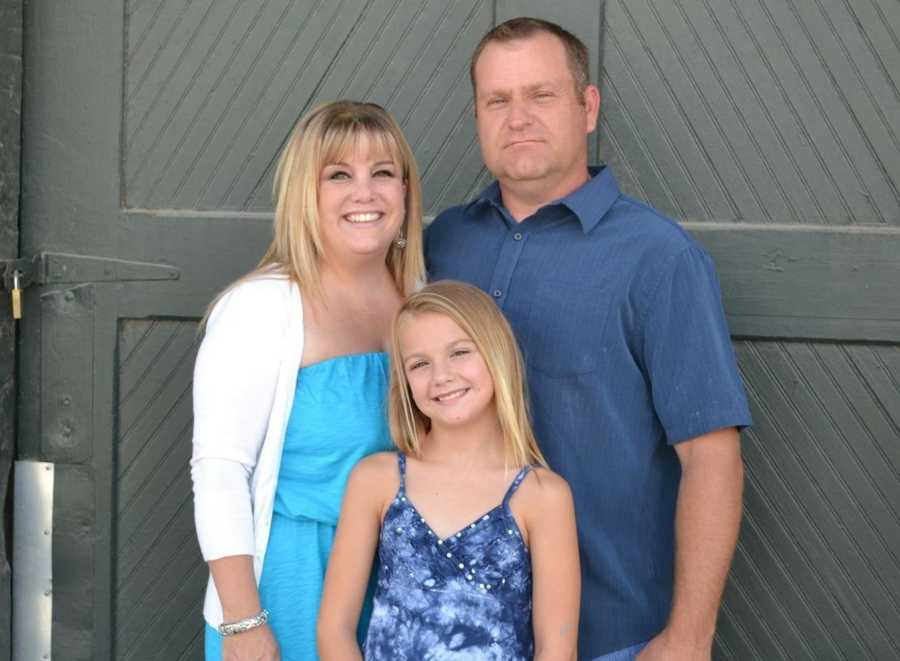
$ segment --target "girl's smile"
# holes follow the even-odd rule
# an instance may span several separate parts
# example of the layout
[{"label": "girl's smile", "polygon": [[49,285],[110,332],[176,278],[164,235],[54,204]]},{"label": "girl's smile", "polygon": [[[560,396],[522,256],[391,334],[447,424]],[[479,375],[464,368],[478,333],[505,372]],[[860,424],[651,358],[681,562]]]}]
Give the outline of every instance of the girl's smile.
[{"label": "girl's smile", "polygon": [[433,397],[434,400],[439,403],[443,403],[460,398],[469,392],[469,388],[461,388],[442,394]]}]

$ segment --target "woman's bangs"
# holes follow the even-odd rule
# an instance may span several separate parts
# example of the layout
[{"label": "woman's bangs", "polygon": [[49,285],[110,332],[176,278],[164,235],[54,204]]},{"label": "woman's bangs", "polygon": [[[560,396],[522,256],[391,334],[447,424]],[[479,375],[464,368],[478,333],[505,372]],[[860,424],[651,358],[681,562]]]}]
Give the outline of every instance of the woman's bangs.
[{"label": "woman's bangs", "polygon": [[364,157],[387,155],[398,167],[406,169],[398,146],[393,136],[384,128],[375,124],[370,125],[357,121],[340,126],[336,126],[327,132],[323,139],[322,150],[323,165],[341,162],[358,153],[360,142],[364,136],[369,139],[368,152]]}]

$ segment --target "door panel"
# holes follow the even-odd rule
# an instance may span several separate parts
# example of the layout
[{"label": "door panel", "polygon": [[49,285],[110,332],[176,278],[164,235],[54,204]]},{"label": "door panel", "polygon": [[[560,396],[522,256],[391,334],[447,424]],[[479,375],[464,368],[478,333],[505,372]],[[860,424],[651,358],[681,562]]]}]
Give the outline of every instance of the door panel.
[{"label": "door panel", "polygon": [[116,440],[115,498],[116,502],[115,587],[115,634],[118,658],[148,658],[146,651],[157,641],[165,641],[166,654],[158,658],[178,659],[183,653],[197,659],[203,640],[197,636],[207,572],[196,541],[192,509],[185,495],[190,492],[191,408],[191,376],[198,338],[196,322],[173,320],[122,319],[119,324],[118,367],[118,425]]},{"label": "door panel", "polygon": [[760,658],[893,658],[900,647],[897,613],[900,588],[896,539],[900,536],[900,520],[897,510],[900,500],[899,391],[895,376],[900,354],[897,346],[769,341],[742,341],[737,345],[740,364],[754,412],[754,428],[745,434],[744,452],[747,465],[746,516],[726,601],[726,618],[740,619],[740,632],[733,627],[733,636],[720,631],[722,647],[737,645],[739,637],[758,647],[783,646],[779,655],[763,654]]},{"label": "door panel", "polygon": [[364,3],[311,1],[174,3],[159,0],[128,5],[126,20],[125,198],[130,209],[232,210],[271,211],[270,194],[276,155],[296,119],[312,106],[336,98],[371,99],[393,110],[415,148],[429,202],[445,196],[465,197],[481,168],[468,94],[468,54],[491,20],[492,2],[466,0],[450,3],[397,0]]},{"label": "door panel", "polygon": [[601,135],[609,160],[617,165],[633,191],[673,217],[695,221],[822,224],[869,224],[897,226],[900,221],[900,168],[896,165],[900,138],[900,102],[896,86],[898,46],[888,20],[896,21],[896,3],[854,2],[786,3],[779,0],[724,1],[668,3],[657,0],[607,1],[604,87],[606,104]]}]

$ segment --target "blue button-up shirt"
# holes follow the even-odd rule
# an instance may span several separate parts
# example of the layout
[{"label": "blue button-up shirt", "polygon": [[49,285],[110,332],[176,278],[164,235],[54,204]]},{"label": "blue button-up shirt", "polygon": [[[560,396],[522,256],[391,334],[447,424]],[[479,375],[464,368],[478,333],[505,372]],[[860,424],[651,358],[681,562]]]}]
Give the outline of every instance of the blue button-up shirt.
[{"label": "blue button-up shirt", "polygon": [[535,432],[551,467],[568,480],[574,495],[580,542],[583,577],[579,658],[590,658],[649,639],[664,627],[672,601],[674,512],[681,467],[671,445],[724,427],[749,425],[750,417],[722,309],[718,282],[710,258],[678,225],[647,206],[620,193],[611,169],[592,170],[592,178],[572,194],[545,206],[519,223],[505,209],[496,182],[471,203],[447,210],[432,223],[426,235],[426,255],[431,280],[450,278],[470,282],[493,296],[514,329],[526,360]]}]

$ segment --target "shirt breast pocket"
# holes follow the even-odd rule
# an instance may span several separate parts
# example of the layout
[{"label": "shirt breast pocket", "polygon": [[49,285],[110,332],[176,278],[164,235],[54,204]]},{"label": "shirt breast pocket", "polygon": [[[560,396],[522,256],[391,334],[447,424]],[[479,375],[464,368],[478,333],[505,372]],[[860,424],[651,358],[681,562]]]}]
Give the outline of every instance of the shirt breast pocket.
[{"label": "shirt breast pocket", "polygon": [[587,373],[596,370],[602,363],[605,344],[603,340],[614,303],[610,284],[603,284],[546,279],[536,288],[526,322],[521,329],[521,347],[528,366],[547,375],[562,376]]}]

